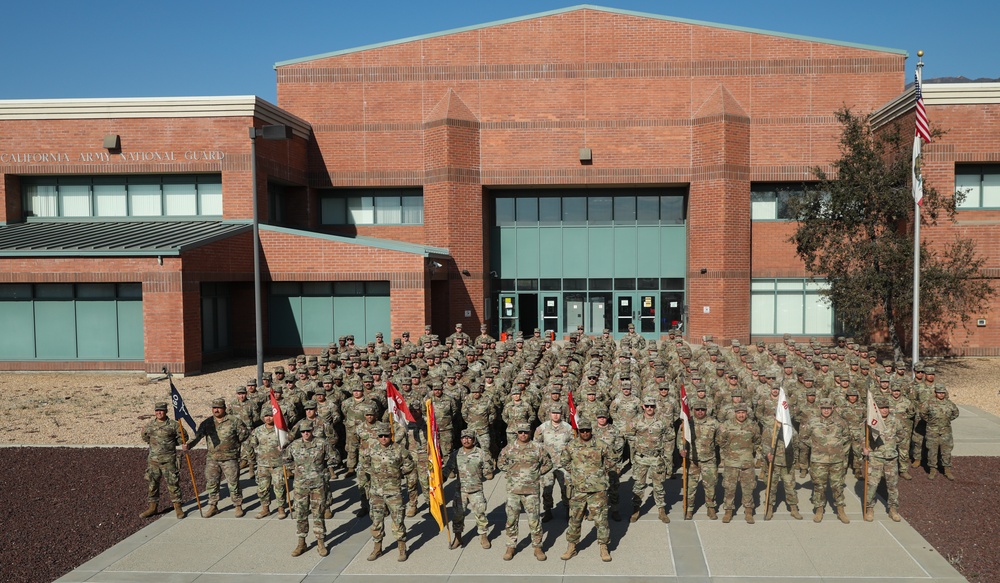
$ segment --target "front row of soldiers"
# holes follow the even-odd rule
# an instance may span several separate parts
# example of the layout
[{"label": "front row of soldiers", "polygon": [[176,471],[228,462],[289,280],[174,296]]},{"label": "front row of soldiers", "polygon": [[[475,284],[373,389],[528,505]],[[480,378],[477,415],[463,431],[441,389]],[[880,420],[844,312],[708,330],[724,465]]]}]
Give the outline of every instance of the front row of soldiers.
[{"label": "front row of soldiers", "polygon": [[[541,524],[551,518],[554,488],[557,481],[569,513],[567,560],[576,555],[583,516],[595,521],[601,558],[610,562],[608,514],[619,521],[618,493],[626,440],[634,478],[631,521],[638,520],[646,485],[651,483],[659,520],[669,523],[664,481],[673,474],[674,443],[688,470],[686,520],[693,519],[695,494],[702,486],[708,518],[717,519],[716,488],[721,472],[725,523],[732,521],[739,489],[747,522],[752,524],[757,478],[755,468],[760,456],[774,467],[766,497],[765,521],[774,516],[779,486],[783,486],[790,516],[800,520],[794,463],[806,459],[813,486],[813,521],[822,521],[829,488],[838,519],[848,524],[843,489],[856,428],[843,416],[835,413],[835,399],[819,399],[818,413],[802,420],[794,447],[785,447],[776,424],[752,420],[747,402],[737,402],[721,421],[707,414],[713,403],[701,398],[691,398],[693,442],[687,443],[673,421],[675,412],[657,412],[657,406],[672,407],[674,403],[650,396],[641,399],[641,413],[623,431],[611,423],[606,407],[596,407],[596,422],[581,417],[576,437],[564,417],[561,402],[549,407],[550,418],[533,431],[530,423],[516,422],[494,466],[507,474],[506,561],[516,554],[519,515],[526,512],[536,559],[545,560]],[[305,552],[310,519],[320,555],[326,556],[324,519],[330,517],[327,481],[340,463],[335,432],[328,421],[316,415],[316,402],[306,401],[306,415],[293,426],[293,442],[282,450],[275,430],[271,403],[265,403],[260,412],[263,424],[251,430],[234,415],[228,415],[223,398],[212,402],[212,416],[202,422],[192,440],[182,445],[178,424],[167,419],[167,403],[156,403],[155,418],[143,429],[143,438],[150,445],[147,475],[150,507],[140,516],[156,514],[160,479],[165,478],[177,518],[183,518],[175,451],[179,444],[185,452],[205,438],[208,448],[205,479],[209,505],[203,516],[210,517],[217,513],[221,478],[225,475],[237,518],[244,515],[239,484],[240,444],[247,440],[256,454],[255,465],[262,519],[270,514],[271,491],[281,519],[286,517],[284,467],[294,468],[294,508],[298,539],[293,557]],[[400,443],[410,432],[376,420],[375,406],[364,410],[365,424],[358,429],[358,484],[370,509],[374,546],[369,561],[381,556],[385,517],[389,515],[401,562],[407,558],[404,515],[413,515],[401,492],[404,481],[412,504],[424,460],[414,460],[414,453]],[[451,548],[460,547],[466,512],[472,514],[483,548],[490,548],[483,482],[493,478],[494,463],[489,451],[477,445],[478,431],[469,427],[461,433],[461,446],[448,454],[443,473],[458,476],[453,503],[455,537]],[[911,430],[893,413],[890,398],[881,394],[875,400],[884,426],[876,441],[865,440],[859,450],[869,465],[864,520],[873,521],[875,492],[883,478],[888,491],[888,518],[899,522],[899,462]],[[927,440],[937,439],[936,427],[948,425],[959,413],[939,384],[928,410]],[[946,473],[951,459],[942,459]]]}]

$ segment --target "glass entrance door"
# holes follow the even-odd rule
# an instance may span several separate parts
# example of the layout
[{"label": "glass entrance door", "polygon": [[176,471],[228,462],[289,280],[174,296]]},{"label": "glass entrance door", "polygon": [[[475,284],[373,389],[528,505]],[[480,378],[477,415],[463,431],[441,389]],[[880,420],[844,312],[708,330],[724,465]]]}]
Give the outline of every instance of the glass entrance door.
[{"label": "glass entrance door", "polygon": [[541,328],[544,333],[548,331],[559,331],[559,296],[554,294],[552,295],[542,295],[541,318]]},{"label": "glass entrance door", "polygon": [[501,294],[499,298],[500,331],[501,335],[505,334],[512,335],[517,329],[518,324],[517,319],[517,301],[516,294]]},{"label": "glass entrance door", "polygon": [[616,320],[615,330],[618,335],[628,334],[630,324],[634,324],[637,315],[635,309],[635,295],[631,293],[627,294],[616,294],[615,306]]},{"label": "glass entrance door", "polygon": [[654,293],[644,293],[640,292],[638,295],[639,305],[638,314],[639,312],[639,322],[636,327],[637,331],[641,334],[646,335],[655,335],[657,331],[657,299]]}]

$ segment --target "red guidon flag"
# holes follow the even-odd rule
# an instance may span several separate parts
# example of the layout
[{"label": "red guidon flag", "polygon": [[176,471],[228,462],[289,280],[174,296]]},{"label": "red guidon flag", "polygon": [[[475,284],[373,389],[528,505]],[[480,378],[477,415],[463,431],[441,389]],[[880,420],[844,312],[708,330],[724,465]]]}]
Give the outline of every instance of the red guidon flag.
[{"label": "red guidon flag", "polygon": [[691,443],[692,439],[691,422],[691,415],[685,388],[683,384],[680,385],[680,398],[681,408],[680,415],[683,432],[683,436],[686,443]]},{"label": "red guidon flag", "polygon": [[568,392],[568,398],[569,421],[574,430],[578,430],[578,416],[577,409],[574,402],[572,390]]},{"label": "red guidon flag", "polygon": [[386,387],[387,399],[389,411],[401,426],[406,427],[408,422],[415,422],[415,418],[410,411],[401,393],[395,385],[391,382],[387,382]]},{"label": "red guidon flag", "polygon": [[288,428],[282,412],[280,408],[273,389],[271,389],[269,394],[273,412],[273,419],[277,436],[278,436],[280,447],[283,448],[288,444]]}]

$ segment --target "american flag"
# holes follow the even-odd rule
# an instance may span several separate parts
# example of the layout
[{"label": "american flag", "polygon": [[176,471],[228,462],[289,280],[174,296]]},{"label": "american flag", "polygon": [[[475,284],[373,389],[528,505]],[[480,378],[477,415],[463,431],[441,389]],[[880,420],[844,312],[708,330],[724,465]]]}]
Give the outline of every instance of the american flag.
[{"label": "american flag", "polygon": [[915,75],[916,83],[916,115],[915,128],[916,136],[919,136],[925,143],[929,143],[931,139],[929,131],[929,126],[923,99],[920,79],[918,75]]}]

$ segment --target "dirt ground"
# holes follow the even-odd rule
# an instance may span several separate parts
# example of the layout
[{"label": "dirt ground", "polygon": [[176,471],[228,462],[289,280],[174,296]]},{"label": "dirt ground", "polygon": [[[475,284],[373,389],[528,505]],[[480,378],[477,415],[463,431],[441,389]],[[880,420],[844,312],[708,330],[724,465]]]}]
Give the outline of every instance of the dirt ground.
[{"label": "dirt ground", "polygon": [[[155,401],[169,401],[169,383],[163,378],[147,378],[145,374],[97,373],[1,373],[0,378],[0,414],[4,420],[0,430],[0,444],[18,444],[141,445],[140,432],[145,420],[151,418]],[[934,362],[939,372],[938,379],[949,388],[951,397],[956,403],[973,405],[1000,416],[1000,359],[970,358]],[[255,375],[254,363],[248,360],[230,360],[218,364],[203,374],[174,380],[196,422],[210,414],[210,400],[220,397],[235,399],[235,389]],[[268,371],[284,361],[265,362]]]}]

